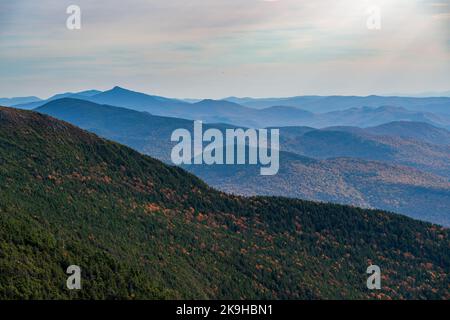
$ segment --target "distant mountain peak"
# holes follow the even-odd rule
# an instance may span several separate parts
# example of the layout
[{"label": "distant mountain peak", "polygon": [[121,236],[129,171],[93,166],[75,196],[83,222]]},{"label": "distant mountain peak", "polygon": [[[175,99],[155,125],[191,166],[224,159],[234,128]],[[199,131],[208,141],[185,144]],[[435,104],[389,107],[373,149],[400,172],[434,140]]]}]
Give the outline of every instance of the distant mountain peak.
[{"label": "distant mountain peak", "polygon": [[110,90],[108,91],[119,91],[134,92],[130,90],[119,86],[115,86]]},{"label": "distant mountain peak", "polygon": [[[204,99],[199,102],[200,103],[214,103],[219,102],[219,101],[212,99]],[[226,102],[228,102],[227,100]]]},{"label": "distant mountain peak", "polygon": [[150,94],[137,91],[135,91],[122,87],[118,86],[114,86],[113,88],[109,90],[104,92],[104,93],[109,94],[111,93],[116,94],[130,95],[131,96],[140,97],[157,98],[166,99],[170,99],[168,98],[160,97]]}]

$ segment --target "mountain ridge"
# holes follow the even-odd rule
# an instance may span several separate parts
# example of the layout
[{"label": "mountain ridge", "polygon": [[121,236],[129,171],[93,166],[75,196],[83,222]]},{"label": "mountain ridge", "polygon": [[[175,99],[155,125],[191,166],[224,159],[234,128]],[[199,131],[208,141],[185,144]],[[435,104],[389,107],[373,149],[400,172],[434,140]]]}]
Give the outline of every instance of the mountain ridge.
[{"label": "mountain ridge", "polygon": [[[140,111],[145,111],[157,115],[199,120],[212,123],[221,122],[250,127],[287,126],[305,126],[320,127],[354,125],[362,127],[374,126],[393,121],[420,121],[444,128],[450,129],[450,98],[440,97],[425,98],[370,96],[365,97],[353,96],[302,96],[287,98],[275,98],[261,99],[232,97],[220,100],[206,99],[176,99],[142,93],[116,86],[111,89],[103,92],[96,90],[88,90],[83,92],[58,94],[46,100],[15,106],[24,109],[34,109],[52,100],[64,97],[78,98],[98,103],[134,109]],[[255,108],[254,103],[263,103]]]},{"label": "mountain ridge", "polygon": [[[281,163],[281,174],[270,179],[264,179],[250,167],[244,166],[245,172],[217,167],[189,166],[184,168],[199,176],[212,185],[223,190],[240,194],[253,195],[259,193],[267,195],[283,195],[314,200],[331,201],[368,207],[378,207],[411,215],[443,224],[450,225],[446,203],[450,209],[449,191],[443,187],[443,177],[436,176],[435,171],[449,172],[441,167],[448,164],[439,152],[441,147],[433,147],[434,157],[420,157],[420,150],[426,150],[427,145],[418,143],[408,147],[408,141],[375,137],[362,137],[340,132],[331,132],[309,128],[288,127],[280,129],[281,157],[287,156],[287,163]],[[127,145],[143,153],[153,156],[170,164],[171,162],[170,152],[175,143],[170,141],[171,134],[175,129],[183,128],[192,131],[193,125],[191,120],[155,116],[126,109],[92,104],[93,110],[85,109],[86,102],[79,100],[72,100],[73,106],[56,100],[45,108],[36,110],[67,121],[105,137]],[[358,172],[363,176],[371,175],[377,177],[378,186],[370,180],[365,180],[353,175],[345,162],[333,161],[331,158],[357,156]],[[397,175],[407,176],[406,171],[412,177],[409,181],[404,178],[401,184],[394,184],[389,177]],[[222,124],[211,125],[204,124],[205,129],[214,127],[222,130],[235,127]],[[420,169],[428,169],[430,173],[419,172],[415,169],[405,169],[404,165],[415,166]],[[230,179],[225,182],[222,170],[231,170]],[[402,141],[401,147],[406,143],[406,148],[399,153],[397,141]],[[383,166],[378,162],[388,160],[394,162]],[[435,199],[434,203],[419,194],[421,193]],[[307,158],[316,157],[322,161]],[[405,192],[397,192],[403,187]],[[396,189],[395,194],[388,191]],[[297,154],[293,156],[285,151]],[[416,206],[412,206],[416,197]],[[427,181],[425,185],[420,180]],[[250,185],[249,181],[256,182]],[[237,179],[242,176],[247,178]],[[353,190],[354,194],[348,191]]]}]

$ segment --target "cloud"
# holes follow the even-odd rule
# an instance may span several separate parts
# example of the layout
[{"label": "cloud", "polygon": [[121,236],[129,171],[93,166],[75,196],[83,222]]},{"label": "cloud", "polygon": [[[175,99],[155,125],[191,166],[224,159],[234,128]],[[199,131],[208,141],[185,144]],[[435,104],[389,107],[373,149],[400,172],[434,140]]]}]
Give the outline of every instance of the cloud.
[{"label": "cloud", "polygon": [[[272,95],[289,92],[295,94],[303,89],[290,84],[297,82],[307,86],[311,93],[328,91],[339,92],[351,89],[351,81],[356,81],[355,93],[414,90],[419,89],[419,81],[392,74],[393,69],[402,74],[412,74],[412,70],[425,61],[427,68],[420,68],[424,78],[431,78],[438,68],[449,69],[449,47],[448,16],[450,11],[447,1],[429,0],[319,0],[310,1],[290,0],[269,1],[257,0],[133,0],[126,3],[118,0],[100,1],[76,0],[82,11],[82,30],[70,31],[65,28],[66,8],[75,1],[57,0],[18,0],[0,3],[0,69],[9,79],[0,79],[0,95],[29,94],[32,89],[48,94],[59,91],[120,84],[176,96],[223,96],[242,93],[261,95],[265,93]],[[369,5],[379,5],[382,11],[382,30],[372,31],[366,29],[366,10]],[[447,89],[450,85],[448,77],[440,75],[430,82],[423,82],[421,91]],[[276,75],[280,82],[263,81],[258,77]],[[311,81],[318,75],[328,78],[323,80]],[[234,90],[240,81],[248,85]],[[32,82],[39,76],[41,80],[39,86]],[[259,89],[252,82],[261,84]],[[216,86],[221,89],[208,89]]]}]

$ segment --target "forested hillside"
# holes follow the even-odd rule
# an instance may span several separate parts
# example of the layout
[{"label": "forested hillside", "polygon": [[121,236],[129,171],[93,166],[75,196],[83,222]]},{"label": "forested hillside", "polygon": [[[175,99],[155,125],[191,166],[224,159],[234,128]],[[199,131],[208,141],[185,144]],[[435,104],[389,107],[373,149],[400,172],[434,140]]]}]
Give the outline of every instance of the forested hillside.
[{"label": "forested hillside", "polygon": [[[103,139],[64,122],[33,112],[0,107],[0,299],[68,299],[72,298],[93,299],[236,298],[312,299],[321,298],[377,299],[426,298],[449,299],[450,242],[448,229],[390,213],[283,198],[258,197],[248,198],[230,196],[212,189],[195,177],[179,168],[171,167],[121,145]],[[70,291],[65,288],[66,269],[71,263],[82,267],[82,290]],[[371,264],[378,264],[382,271],[382,291],[369,291],[366,286],[366,267]]]}]

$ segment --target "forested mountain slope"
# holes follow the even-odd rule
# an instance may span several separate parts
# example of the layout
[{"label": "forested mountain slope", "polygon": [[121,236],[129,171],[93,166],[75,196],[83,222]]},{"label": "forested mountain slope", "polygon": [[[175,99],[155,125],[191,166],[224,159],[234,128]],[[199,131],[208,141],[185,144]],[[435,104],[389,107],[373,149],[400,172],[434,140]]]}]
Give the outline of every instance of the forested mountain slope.
[{"label": "forested mountain slope", "polygon": [[[450,267],[449,230],[392,213],[282,198],[246,198],[230,196],[213,190],[198,179],[179,168],[170,167],[119,144],[107,141],[64,122],[33,112],[0,107],[0,299],[30,298],[46,299],[65,298],[103,299],[108,298],[138,299],[183,298],[250,298],[301,299],[324,298],[450,298],[448,271]],[[78,291],[68,291],[65,287],[67,265],[81,265],[84,287]],[[366,288],[366,267],[371,264],[380,265],[382,272],[382,290],[374,292]]]}]

